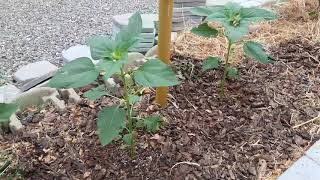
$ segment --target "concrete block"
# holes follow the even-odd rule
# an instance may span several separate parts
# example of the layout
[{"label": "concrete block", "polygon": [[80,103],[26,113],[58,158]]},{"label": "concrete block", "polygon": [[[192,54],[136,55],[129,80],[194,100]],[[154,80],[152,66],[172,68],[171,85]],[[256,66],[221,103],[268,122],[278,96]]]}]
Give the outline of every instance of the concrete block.
[{"label": "concrete block", "polygon": [[158,55],[158,45],[155,46],[148,50],[146,54],[145,53],[145,57],[150,58],[157,57]]},{"label": "concrete block", "polygon": [[18,82],[21,86],[21,91],[25,91],[48,79],[52,77],[56,72],[58,69],[58,67],[54,65],[47,61],[40,61],[38,62],[29,64],[21,68],[14,74],[13,79]]},{"label": "concrete block", "polygon": [[15,86],[10,84],[3,86],[0,87],[0,103],[9,103],[15,99],[18,95],[22,93],[22,91]]},{"label": "concrete block", "polygon": [[206,2],[206,0],[176,0],[173,2],[178,3],[187,3],[200,2]]},{"label": "concrete block", "polygon": [[129,51],[134,52],[138,52],[143,53],[147,52],[150,48],[134,48]]},{"label": "concrete block", "polygon": [[42,100],[44,104],[48,103],[52,103],[52,105],[54,105],[57,109],[60,112],[64,112],[66,109],[65,102],[62,100],[61,100],[57,98],[61,95],[56,91],[51,94],[50,95],[41,97]]},{"label": "concrete block", "polygon": [[192,7],[205,6],[206,2],[207,1],[192,2],[176,2],[175,0],[174,5],[175,8]]},{"label": "concrete block", "polygon": [[207,0],[206,5],[206,6],[223,5],[229,2],[239,3],[240,4],[245,7],[249,7],[260,6],[269,2],[276,1],[274,0]]},{"label": "concrete block", "polygon": [[37,106],[41,105],[44,103],[42,97],[46,96],[50,96],[52,94],[57,94],[57,90],[53,88],[46,87],[43,87],[39,88],[33,88],[33,89],[28,91],[21,94],[12,101],[12,103],[18,104],[21,111],[22,110],[26,108],[26,107],[34,105]]},{"label": "concrete block", "polygon": [[[146,39],[150,39],[154,38],[156,33],[156,29],[152,29],[154,30],[150,32],[142,32],[140,35],[141,38]],[[112,30],[112,37],[114,38],[116,37],[116,33],[117,35],[120,31],[120,28],[122,28],[115,25],[113,25]]]},{"label": "concrete block", "polygon": [[70,99],[68,100],[72,102],[72,103],[76,103],[77,104],[81,102],[82,100],[80,96],[76,93],[74,89],[70,88],[71,89],[60,89],[58,90],[61,96],[66,99]]},{"label": "concrete block", "polygon": [[197,21],[197,22],[202,20],[202,17],[198,16],[185,16],[181,17],[173,17],[172,21],[174,25],[174,23],[179,23],[187,21],[193,21],[191,20],[196,21]]},{"label": "concrete block", "polygon": [[85,57],[86,57],[92,60],[91,52],[90,51],[90,47],[86,45],[75,45],[75,46],[68,48],[70,49],[64,50],[62,52],[62,58],[64,63],[68,63],[78,58]]},{"label": "concrete block", "polygon": [[[158,21],[158,15],[156,14],[141,14],[142,22],[142,32],[154,32],[154,28],[155,28],[154,22]],[[121,28],[127,25],[128,25],[129,19],[133,14],[131,13],[127,13],[129,14],[125,14],[114,16],[113,19],[113,24],[118,27]]]},{"label": "concrete block", "polygon": [[[172,32],[171,35],[171,41],[174,42],[177,38],[178,37],[178,33],[176,32]],[[154,39],[156,40],[156,44],[158,44],[158,36]]]},{"label": "concrete block", "polygon": [[128,64],[125,65],[125,71],[129,70],[127,69],[132,69],[137,68],[144,64],[147,61],[145,56],[143,54],[135,52],[132,52],[128,54]]},{"label": "concrete block", "polygon": [[121,86],[115,82],[115,78],[117,77],[113,78],[110,78],[106,80],[104,80],[105,85],[106,83],[107,88],[112,88],[110,89],[117,87],[118,88]]},{"label": "concrete block", "polygon": [[154,46],[154,43],[143,43],[141,42],[137,44],[134,48],[150,48]]},{"label": "concrete block", "polygon": [[21,131],[24,127],[19,119],[17,118],[16,114],[12,114],[10,118],[9,125],[10,131],[14,134],[15,134]]}]

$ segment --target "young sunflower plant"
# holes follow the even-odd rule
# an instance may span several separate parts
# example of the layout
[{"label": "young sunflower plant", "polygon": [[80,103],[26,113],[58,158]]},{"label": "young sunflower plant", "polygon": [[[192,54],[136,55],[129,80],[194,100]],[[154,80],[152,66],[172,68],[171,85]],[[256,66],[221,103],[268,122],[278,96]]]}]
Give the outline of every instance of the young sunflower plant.
[{"label": "young sunflower plant", "polygon": [[[210,22],[215,22],[220,24],[224,29],[223,34],[227,37],[228,41],[227,56],[226,54],[225,60],[224,71],[222,79],[220,82],[220,94],[222,98],[225,94],[225,86],[227,78],[236,78],[238,75],[238,69],[230,65],[230,58],[232,54],[232,49],[235,44],[243,43],[243,51],[246,56],[258,61],[262,63],[269,63],[273,61],[273,59],[270,55],[266,54],[262,45],[256,42],[250,41],[244,41],[243,39],[249,32],[249,25],[255,23],[266,20],[273,20],[277,18],[276,14],[271,11],[259,8],[245,8],[236,3],[228,3],[223,6],[201,7],[197,7],[192,10],[192,14],[200,16],[205,16],[206,18],[203,24],[201,24],[191,30],[194,34],[205,37],[216,37],[220,32],[216,29],[212,28],[207,24]],[[208,57],[203,64],[203,70],[216,69],[221,65],[222,59],[218,57]]]},{"label": "young sunflower plant", "polygon": [[[105,36],[98,36],[88,39],[87,44],[91,50],[91,54],[94,62],[88,58],[81,58],[74,60],[59,70],[49,83],[49,86],[55,88],[79,88],[98,81],[101,77],[106,81],[110,78],[115,76],[119,77],[122,83],[124,92],[120,98],[125,103],[115,106],[102,108],[98,116],[97,125],[99,138],[102,145],[106,145],[121,137],[128,146],[133,157],[135,154],[135,146],[136,128],[141,127],[145,128],[150,132],[155,132],[159,128],[161,121],[161,117],[151,117],[142,119],[135,117],[133,107],[135,103],[139,102],[140,98],[139,89],[143,87],[152,87],[173,86],[179,84],[175,74],[170,67],[158,59],[152,59],[148,60],[137,69],[127,69],[128,63],[128,54],[129,50],[139,43],[142,29],[142,20],[139,13],[135,13],[129,20],[128,25],[120,30],[115,39]],[[109,93],[105,84],[101,84],[83,95],[89,99],[95,100]]]}]

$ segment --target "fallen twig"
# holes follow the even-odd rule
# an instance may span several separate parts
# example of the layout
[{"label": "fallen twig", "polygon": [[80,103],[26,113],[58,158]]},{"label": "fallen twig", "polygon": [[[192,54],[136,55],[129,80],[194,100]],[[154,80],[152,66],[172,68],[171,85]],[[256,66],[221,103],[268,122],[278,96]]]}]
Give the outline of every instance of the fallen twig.
[{"label": "fallen twig", "polygon": [[292,128],[295,129],[310,123],[315,121],[320,120],[320,114],[319,112],[318,116],[312,119],[297,125]]},{"label": "fallen twig", "polygon": [[179,165],[182,164],[187,164],[188,165],[200,167],[201,165],[197,163],[189,162],[181,162],[177,163],[173,166],[171,167],[170,172],[170,176],[172,173],[173,168],[174,168]]}]

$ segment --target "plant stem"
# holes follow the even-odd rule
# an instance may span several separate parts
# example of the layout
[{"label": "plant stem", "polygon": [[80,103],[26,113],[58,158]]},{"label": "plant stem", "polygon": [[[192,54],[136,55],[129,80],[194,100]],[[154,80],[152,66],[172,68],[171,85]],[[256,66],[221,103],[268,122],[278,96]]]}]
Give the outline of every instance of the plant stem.
[{"label": "plant stem", "polygon": [[225,85],[227,77],[227,75],[228,71],[227,71],[229,67],[229,61],[230,57],[231,49],[232,44],[230,40],[228,40],[228,48],[225,64],[224,68],[223,77],[220,83],[220,96],[222,99],[225,95]]},{"label": "plant stem", "polygon": [[135,156],[135,145],[134,130],[133,121],[131,112],[131,108],[132,108],[130,103],[129,96],[129,89],[128,84],[125,77],[125,74],[122,67],[121,69],[121,76],[124,86],[124,91],[125,106],[127,114],[128,124],[129,133],[131,134],[132,139],[132,143],[130,145],[130,153],[132,158],[136,157]]}]

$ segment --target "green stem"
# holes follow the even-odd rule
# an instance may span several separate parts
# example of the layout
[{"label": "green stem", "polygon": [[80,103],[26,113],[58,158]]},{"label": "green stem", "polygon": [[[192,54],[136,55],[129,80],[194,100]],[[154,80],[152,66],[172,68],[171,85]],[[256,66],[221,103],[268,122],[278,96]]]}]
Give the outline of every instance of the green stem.
[{"label": "green stem", "polygon": [[132,158],[136,157],[135,156],[135,145],[134,130],[133,121],[131,111],[132,108],[130,103],[129,96],[129,91],[128,84],[125,77],[125,74],[122,67],[121,72],[121,76],[124,86],[124,91],[125,106],[127,114],[128,121],[128,125],[129,133],[131,134],[132,140],[133,141],[130,146],[130,153]]},{"label": "green stem", "polygon": [[229,67],[229,61],[230,57],[231,49],[232,44],[230,40],[229,39],[228,45],[228,49],[225,63],[223,77],[220,83],[220,96],[222,99],[225,95],[225,87],[227,76],[228,71],[227,71]]}]

